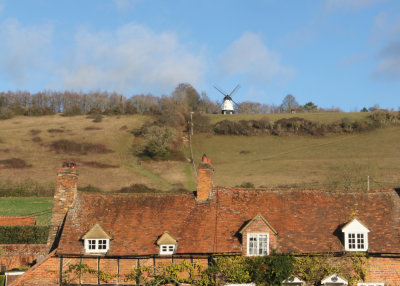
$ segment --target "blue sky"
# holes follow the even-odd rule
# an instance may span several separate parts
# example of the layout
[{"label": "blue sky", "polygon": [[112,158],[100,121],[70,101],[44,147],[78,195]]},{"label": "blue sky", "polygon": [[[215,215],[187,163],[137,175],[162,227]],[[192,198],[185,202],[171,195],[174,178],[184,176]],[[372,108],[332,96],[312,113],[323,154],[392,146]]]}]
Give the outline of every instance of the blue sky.
[{"label": "blue sky", "polygon": [[150,93],[154,95],[170,94],[179,83],[186,82],[191,84],[200,92],[205,92],[213,100],[222,99],[221,94],[212,87],[216,85],[229,92],[238,84],[242,85],[233,98],[238,102],[250,100],[268,104],[280,104],[285,95],[292,93],[300,104],[312,101],[322,107],[340,106],[344,111],[352,111],[378,104],[384,108],[400,108],[400,1],[396,0],[284,0],[213,0],[166,0],[162,1],[142,0],[70,0],[66,1],[40,0],[0,0],[0,91],[23,90],[34,92],[46,89],[88,91],[99,90],[116,91],[127,96],[143,93]]}]

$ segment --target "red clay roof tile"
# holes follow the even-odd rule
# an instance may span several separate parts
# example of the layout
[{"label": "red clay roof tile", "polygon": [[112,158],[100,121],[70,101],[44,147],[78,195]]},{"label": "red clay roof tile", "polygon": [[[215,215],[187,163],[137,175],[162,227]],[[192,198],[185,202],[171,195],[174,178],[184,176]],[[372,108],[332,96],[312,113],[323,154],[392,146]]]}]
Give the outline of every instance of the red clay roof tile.
[{"label": "red clay roof tile", "polygon": [[57,253],[75,255],[84,254],[83,242],[79,239],[96,223],[101,223],[105,231],[113,236],[107,256],[128,256],[158,254],[157,238],[165,231],[172,233],[178,242],[177,254],[216,253],[240,253],[242,245],[239,231],[259,213],[271,224],[278,233],[278,251],[286,252],[307,253],[344,252],[341,228],[356,211],[358,218],[364,222],[370,231],[369,236],[369,253],[400,253],[399,235],[400,231],[400,197],[392,190],[362,192],[340,191],[298,190],[261,190],[215,187],[211,200],[198,204],[192,194],[99,194],[79,192],[74,206],[68,213]]}]

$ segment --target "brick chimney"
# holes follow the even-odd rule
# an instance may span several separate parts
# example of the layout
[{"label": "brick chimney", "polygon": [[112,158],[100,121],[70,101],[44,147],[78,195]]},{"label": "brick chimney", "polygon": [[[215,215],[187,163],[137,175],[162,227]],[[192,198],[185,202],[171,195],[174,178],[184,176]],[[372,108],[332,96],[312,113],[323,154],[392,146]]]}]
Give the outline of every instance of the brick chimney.
[{"label": "brick chimney", "polygon": [[75,200],[77,192],[77,186],[78,176],[76,168],[76,164],[71,162],[64,162],[62,166],[58,171],[55,190],[53,202],[53,206],[49,232],[47,243],[46,251],[49,252],[56,248],[58,244],[59,236],[61,233],[65,218],[66,215],[69,209],[73,204]]},{"label": "brick chimney", "polygon": [[208,157],[204,154],[202,158],[202,162],[199,164],[198,168],[197,189],[197,201],[199,202],[203,202],[210,198],[212,194],[213,186],[213,178],[214,170],[211,164],[211,159],[207,158]]}]

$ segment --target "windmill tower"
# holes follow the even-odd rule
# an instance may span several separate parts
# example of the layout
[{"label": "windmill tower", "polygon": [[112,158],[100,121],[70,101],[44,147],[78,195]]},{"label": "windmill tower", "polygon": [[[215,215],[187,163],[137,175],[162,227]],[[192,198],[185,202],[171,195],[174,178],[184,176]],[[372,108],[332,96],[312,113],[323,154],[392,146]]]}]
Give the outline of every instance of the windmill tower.
[{"label": "windmill tower", "polygon": [[240,87],[240,85],[237,85],[229,94],[221,90],[215,86],[214,86],[220,93],[224,95],[221,112],[223,114],[233,114],[235,110],[234,107],[234,105],[238,105],[234,100],[233,102],[232,96]]}]

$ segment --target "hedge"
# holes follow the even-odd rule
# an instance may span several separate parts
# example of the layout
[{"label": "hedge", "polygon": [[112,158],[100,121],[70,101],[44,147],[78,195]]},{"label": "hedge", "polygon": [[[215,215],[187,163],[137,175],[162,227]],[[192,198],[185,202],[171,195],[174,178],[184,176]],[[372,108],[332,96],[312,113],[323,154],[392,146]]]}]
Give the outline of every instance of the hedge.
[{"label": "hedge", "polygon": [[43,244],[47,243],[47,239],[49,231],[49,226],[0,226],[0,244]]}]

